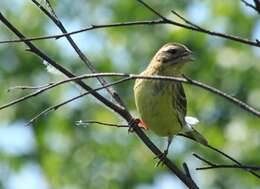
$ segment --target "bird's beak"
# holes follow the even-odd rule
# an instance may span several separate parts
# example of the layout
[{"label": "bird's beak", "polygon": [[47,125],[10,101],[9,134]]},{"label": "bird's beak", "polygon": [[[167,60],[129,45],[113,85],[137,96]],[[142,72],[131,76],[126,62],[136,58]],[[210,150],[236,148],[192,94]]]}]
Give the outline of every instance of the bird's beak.
[{"label": "bird's beak", "polygon": [[193,52],[189,50],[190,51],[186,51],[183,55],[183,58],[189,61],[194,61],[195,59]]},{"label": "bird's beak", "polygon": [[189,59],[190,61],[194,61],[195,60],[195,56],[193,52],[191,51],[189,51]]}]

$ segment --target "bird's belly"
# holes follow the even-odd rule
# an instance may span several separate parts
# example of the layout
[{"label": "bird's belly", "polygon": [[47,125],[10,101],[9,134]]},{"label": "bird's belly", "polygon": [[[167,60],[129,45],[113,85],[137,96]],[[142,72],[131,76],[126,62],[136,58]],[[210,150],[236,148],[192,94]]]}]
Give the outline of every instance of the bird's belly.
[{"label": "bird's belly", "polygon": [[173,102],[173,93],[171,84],[167,82],[161,83],[158,86],[158,81],[143,81],[147,83],[142,84],[135,88],[135,99],[137,108],[140,114],[141,118],[150,129],[157,134],[161,136],[171,136],[180,132],[182,128],[178,120],[176,109]]}]

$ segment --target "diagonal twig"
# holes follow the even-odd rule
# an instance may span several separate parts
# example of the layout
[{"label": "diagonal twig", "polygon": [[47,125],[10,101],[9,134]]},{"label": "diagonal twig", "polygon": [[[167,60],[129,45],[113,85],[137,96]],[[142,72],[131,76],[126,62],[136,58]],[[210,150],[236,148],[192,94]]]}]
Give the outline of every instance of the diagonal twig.
[{"label": "diagonal twig", "polygon": [[196,170],[205,170],[209,169],[224,168],[233,168],[247,170],[259,171],[260,170],[260,166],[241,165],[233,164],[217,164],[213,163],[199,155],[194,153],[193,156],[200,160],[209,165],[210,166],[207,166],[196,168]]},{"label": "diagonal twig", "polygon": [[192,179],[189,169],[187,163],[184,162],[183,165],[184,170],[187,176]]},{"label": "diagonal twig", "polygon": [[247,6],[253,9],[259,14],[260,14],[260,1],[258,0],[254,0],[254,3],[255,5],[249,3],[245,0],[241,0],[241,2],[242,2]]},{"label": "diagonal twig", "polygon": [[30,120],[26,125],[30,125],[31,124],[41,117],[41,116],[45,115],[51,111],[57,110],[59,108],[69,103],[74,101],[87,95],[91,94],[91,92],[95,92],[106,88],[122,82],[130,80],[130,79],[131,78],[127,77],[111,83],[106,84],[100,87],[93,89],[90,91],[88,91],[76,96],[65,101],[56,105],[50,107],[46,109],[39,113]]},{"label": "diagonal twig", "polygon": [[176,22],[167,18],[162,15],[148,4],[141,0],[136,0],[144,6],[150,11],[154,13],[154,14],[158,16],[168,24],[169,24],[185,28],[191,30],[199,32],[208,34],[209,35],[221,37],[227,39],[228,39],[242,43],[258,47],[260,47],[260,44],[258,40],[254,41],[248,40],[250,39],[245,39],[237,36],[225,34],[223,33],[211,31],[207,29],[205,29],[192,23],[192,24],[187,25]]},{"label": "diagonal twig", "polygon": [[[59,19],[51,5],[49,1],[47,1],[48,6],[50,9],[52,14],[49,13],[41,4],[36,1],[38,0],[32,0],[32,1],[45,15],[49,17],[62,32],[63,33],[67,33],[67,31],[63,24]],[[78,46],[71,37],[72,36],[69,35],[65,36],[68,41],[78,55],[81,60],[82,60],[92,73],[97,73],[97,72],[94,66],[90,60],[87,57],[80,49]],[[125,109],[126,108],[121,99],[114,89],[111,87],[107,87],[106,89],[108,93],[112,96],[117,103],[117,105],[118,105]],[[103,86],[107,84],[107,82],[101,77],[97,77],[97,79]]]},{"label": "diagonal twig", "polygon": [[[234,158],[222,151],[208,144],[207,145],[203,145],[206,147],[220,154],[226,158],[230,160],[235,163],[235,164],[239,166],[240,166],[243,170],[244,165]],[[258,178],[260,178],[260,175],[254,172],[254,170],[248,169],[244,169],[246,171]],[[195,141],[194,138],[192,138],[184,134],[181,133],[177,135],[182,136],[189,139],[193,141]],[[208,161],[207,163],[212,166],[216,165]]]},{"label": "diagonal twig", "polygon": [[[52,59],[42,51],[34,45],[29,41],[24,41],[24,42],[30,49],[30,51],[37,55],[39,57],[47,62],[62,73],[69,78],[75,77],[75,75],[73,74],[64,67],[58,64]],[[1,12],[0,13],[0,21],[19,38],[24,39],[25,37],[20,31],[7,20]],[[94,96],[107,106],[112,109],[116,111],[122,111],[122,109],[101,95],[94,91],[92,94]],[[83,82],[79,80],[74,81],[81,87],[86,90],[91,92],[92,88],[87,85]]]}]

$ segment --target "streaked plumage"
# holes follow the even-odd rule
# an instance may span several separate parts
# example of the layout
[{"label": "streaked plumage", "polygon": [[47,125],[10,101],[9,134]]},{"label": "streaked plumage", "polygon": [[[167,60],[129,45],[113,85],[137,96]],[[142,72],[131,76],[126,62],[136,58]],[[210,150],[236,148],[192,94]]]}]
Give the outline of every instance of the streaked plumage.
[{"label": "streaked plumage", "polygon": [[[186,97],[184,91],[182,84],[178,82],[155,80],[136,79],[134,90],[136,106],[140,114],[142,121],[154,132],[158,135],[169,137],[167,150],[174,135],[180,132],[184,132],[199,142],[203,144],[207,143],[206,139],[201,135],[189,124],[185,120],[187,105]],[[170,43],[163,46],[155,55],[146,69],[140,74],[146,76],[156,75],[169,76],[181,76],[180,70],[183,65],[191,60],[191,52],[188,48],[181,44],[175,43]]]}]

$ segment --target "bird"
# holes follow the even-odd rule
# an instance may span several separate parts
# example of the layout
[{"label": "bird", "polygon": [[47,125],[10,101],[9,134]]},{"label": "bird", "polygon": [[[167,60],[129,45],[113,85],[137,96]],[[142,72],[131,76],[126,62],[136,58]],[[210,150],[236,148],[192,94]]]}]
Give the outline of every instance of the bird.
[{"label": "bird", "polygon": [[[136,79],[133,90],[134,90],[134,95],[136,107],[140,115],[140,119],[137,120],[144,128],[149,129],[159,136],[166,137],[168,138],[167,142],[167,146],[163,153],[158,156],[159,160],[158,165],[163,162],[167,155],[169,148],[174,136],[177,134],[182,133],[199,143],[207,146],[208,143],[204,136],[194,129],[193,125],[199,123],[198,119],[194,117],[186,116],[187,110],[187,100],[182,83],[174,81],[143,79]],[[182,77],[182,67],[193,60],[192,51],[188,49],[185,45],[178,43],[167,43],[160,48],[154,56],[145,70],[139,76],[167,76]]]}]

